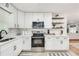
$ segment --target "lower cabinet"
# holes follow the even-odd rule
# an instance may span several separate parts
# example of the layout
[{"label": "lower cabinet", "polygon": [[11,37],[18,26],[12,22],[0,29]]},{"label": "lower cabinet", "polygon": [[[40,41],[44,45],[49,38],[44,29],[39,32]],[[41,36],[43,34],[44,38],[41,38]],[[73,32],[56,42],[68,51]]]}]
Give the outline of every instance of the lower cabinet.
[{"label": "lower cabinet", "polygon": [[19,55],[19,54],[22,50],[22,45],[23,43],[21,38],[17,38],[12,41],[5,44],[1,46],[0,47],[0,56],[15,56]]},{"label": "lower cabinet", "polygon": [[59,36],[61,37],[57,36],[59,37],[56,36],[56,37],[49,35],[51,36],[45,36],[45,50],[68,50],[69,48],[69,39],[65,36]]},{"label": "lower cabinet", "polygon": [[0,56],[10,56],[14,55],[13,52],[14,54],[13,47],[13,43],[11,42],[12,43],[8,43],[2,46],[0,46]]},{"label": "lower cabinet", "polygon": [[20,38],[17,38],[17,41],[14,42],[13,48],[14,54],[15,56],[19,55],[22,50],[23,42],[24,41]]},{"label": "lower cabinet", "polygon": [[24,37],[23,40],[23,51],[31,51],[31,37],[32,36],[28,35]]}]

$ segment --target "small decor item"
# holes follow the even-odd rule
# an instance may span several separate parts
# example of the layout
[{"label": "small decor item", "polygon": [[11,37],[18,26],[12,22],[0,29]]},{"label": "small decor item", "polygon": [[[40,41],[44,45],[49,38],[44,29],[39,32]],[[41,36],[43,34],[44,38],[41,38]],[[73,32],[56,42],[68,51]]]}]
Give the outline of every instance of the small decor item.
[{"label": "small decor item", "polygon": [[78,33],[78,31],[75,32]]},{"label": "small decor item", "polygon": [[53,28],[55,28],[56,24],[53,24],[52,22]]},{"label": "small decor item", "polygon": [[48,35],[49,33],[49,28],[48,30]]},{"label": "small decor item", "polygon": [[55,17],[58,17],[59,15],[60,14],[56,14]]},{"label": "small decor item", "polygon": [[61,36],[63,34],[63,30],[61,30]]}]

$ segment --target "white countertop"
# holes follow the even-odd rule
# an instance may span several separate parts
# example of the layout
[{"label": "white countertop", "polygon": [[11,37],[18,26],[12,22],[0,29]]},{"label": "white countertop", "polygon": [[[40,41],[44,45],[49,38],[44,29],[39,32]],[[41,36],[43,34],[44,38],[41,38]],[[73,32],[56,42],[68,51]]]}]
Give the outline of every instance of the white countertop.
[{"label": "white countertop", "polygon": [[43,34],[46,36],[55,36],[53,37],[61,36],[59,37],[64,36],[69,36],[67,35],[59,35],[47,34]]},{"label": "white countertop", "polygon": [[26,35],[17,35],[13,34],[9,34],[5,36],[2,40],[9,38],[15,38],[13,39],[8,41],[2,42],[0,42],[0,46],[1,46],[14,41],[18,38],[23,38],[27,36],[33,36],[28,34]]}]

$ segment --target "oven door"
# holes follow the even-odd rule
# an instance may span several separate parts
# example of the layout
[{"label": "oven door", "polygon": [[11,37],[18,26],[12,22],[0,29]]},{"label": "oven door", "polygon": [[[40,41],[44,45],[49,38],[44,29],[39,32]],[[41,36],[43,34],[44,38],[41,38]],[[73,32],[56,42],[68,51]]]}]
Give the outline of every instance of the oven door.
[{"label": "oven door", "polygon": [[44,47],[44,38],[32,38],[32,47]]}]

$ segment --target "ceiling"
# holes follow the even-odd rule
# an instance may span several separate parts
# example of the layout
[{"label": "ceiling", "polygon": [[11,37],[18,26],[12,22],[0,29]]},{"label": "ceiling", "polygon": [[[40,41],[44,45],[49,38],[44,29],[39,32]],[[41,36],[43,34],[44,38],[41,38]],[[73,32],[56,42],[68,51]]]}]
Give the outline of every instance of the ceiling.
[{"label": "ceiling", "polygon": [[[78,22],[79,16],[79,3],[13,3],[14,6],[19,9],[25,12],[48,12],[61,13],[66,15],[68,20],[77,20],[75,21]],[[70,21],[72,22],[74,21]]]}]

